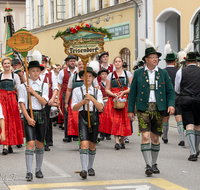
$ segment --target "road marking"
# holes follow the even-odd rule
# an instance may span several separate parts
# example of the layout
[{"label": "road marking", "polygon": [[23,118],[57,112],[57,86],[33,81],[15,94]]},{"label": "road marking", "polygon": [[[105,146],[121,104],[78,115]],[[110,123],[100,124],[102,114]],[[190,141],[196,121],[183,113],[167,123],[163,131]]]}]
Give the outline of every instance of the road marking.
[{"label": "road marking", "polygon": [[[70,175],[55,165],[54,165],[51,163],[45,160],[43,160],[43,164],[50,168],[52,170],[60,176],[63,177],[72,177]],[[45,177],[47,178],[51,178],[52,177]],[[52,176],[53,179],[55,177]]]},{"label": "road marking", "polygon": [[106,189],[110,190],[114,189],[112,190],[121,189],[119,190],[124,189],[133,189],[134,188],[136,190],[149,190],[151,187],[147,185],[140,185],[136,186],[119,186],[105,187]]},{"label": "road marking", "polygon": [[141,183],[139,184],[149,183],[166,190],[189,190],[185,188],[180,186],[161,178],[146,178],[144,179],[137,179],[119,180],[101,181],[91,181],[79,182],[61,183],[56,183],[42,184],[38,184],[20,185],[13,185],[9,186],[10,190],[23,190],[42,189],[56,188],[71,187],[75,187],[94,186],[102,186],[115,185],[130,184],[134,184]]}]

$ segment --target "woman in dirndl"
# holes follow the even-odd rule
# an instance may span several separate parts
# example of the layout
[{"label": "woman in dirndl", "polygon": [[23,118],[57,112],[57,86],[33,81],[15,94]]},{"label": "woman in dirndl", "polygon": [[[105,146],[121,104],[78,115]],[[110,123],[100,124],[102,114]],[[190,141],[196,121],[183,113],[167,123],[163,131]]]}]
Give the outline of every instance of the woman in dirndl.
[{"label": "woman in dirndl", "polygon": [[[19,89],[20,83],[20,79],[18,75],[11,72],[11,62],[10,58],[7,57],[2,60],[2,66],[4,70],[0,75],[0,102],[2,106],[4,118],[5,120],[5,131],[6,139],[5,141],[0,143],[1,144],[3,145],[3,150],[2,155],[6,155],[9,153],[13,153],[12,145],[18,145],[23,144],[23,126],[21,121],[19,109],[18,104],[16,97],[16,92],[17,90],[17,95]],[[15,90],[15,85],[16,87],[16,91]]]},{"label": "woman in dirndl", "polygon": [[[123,69],[122,64],[123,66],[123,61],[121,57],[116,57],[114,60],[114,65],[116,69],[114,72],[109,73],[109,74],[106,80],[106,92],[109,96],[109,97],[104,109],[103,114],[100,121],[99,131],[105,133],[109,134],[114,135],[115,139],[115,149],[117,150],[121,149],[125,149],[125,147],[124,140],[125,136],[129,136],[133,134],[132,133],[130,121],[128,118],[127,111],[127,101],[129,90],[128,86],[130,86],[132,81],[133,76],[132,76],[131,72],[124,70]],[[119,136],[121,136],[121,142],[119,142]]]},{"label": "woman in dirndl", "polygon": [[[77,65],[78,71],[78,72],[70,76],[66,93],[65,102],[65,108],[67,112],[68,110],[68,128],[67,135],[73,137],[74,142],[75,141],[78,141],[78,125],[79,115],[79,111],[72,111],[71,106],[71,100],[68,106],[68,102],[72,93],[72,92],[75,88],[80,87],[83,85],[83,81],[80,77],[79,79],[79,72],[83,70],[84,69],[84,65],[80,58]],[[96,77],[93,82],[93,86],[96,88],[99,88],[98,83]]]}]

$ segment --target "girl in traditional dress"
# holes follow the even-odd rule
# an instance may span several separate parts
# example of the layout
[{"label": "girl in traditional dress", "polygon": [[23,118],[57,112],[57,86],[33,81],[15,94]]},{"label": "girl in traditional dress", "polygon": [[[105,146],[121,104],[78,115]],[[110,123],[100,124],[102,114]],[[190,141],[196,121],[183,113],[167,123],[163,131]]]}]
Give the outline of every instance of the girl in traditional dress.
[{"label": "girl in traditional dress", "polygon": [[[0,143],[1,144],[3,145],[3,150],[2,154],[7,155],[7,153],[13,153],[12,145],[18,145],[23,144],[23,134],[22,125],[18,104],[16,98],[15,85],[17,90],[17,95],[19,88],[20,84],[20,80],[18,75],[11,72],[11,62],[10,58],[4,58],[2,61],[2,66],[4,70],[5,71],[0,74],[0,102],[2,106],[3,113],[5,121],[5,131],[6,139],[5,141]],[[8,144],[8,148],[7,150],[7,146]]]},{"label": "girl in traditional dress", "polygon": [[[123,62],[121,57],[116,57],[114,60],[114,65],[116,69],[114,72],[110,73],[109,74],[106,80],[106,92],[109,96],[108,100],[104,109],[103,116],[101,117],[99,129],[100,132],[106,133],[114,135],[115,139],[115,149],[117,150],[121,149],[125,149],[124,138],[125,136],[129,136],[132,134],[131,129],[130,120],[128,119],[127,110],[127,98],[129,91],[129,90],[128,86],[131,85],[132,79],[132,74],[128,71],[122,69]],[[119,109],[115,108],[115,103],[117,102],[124,102],[125,104],[124,108],[123,109]],[[119,144],[119,136],[121,136],[121,144]]]}]

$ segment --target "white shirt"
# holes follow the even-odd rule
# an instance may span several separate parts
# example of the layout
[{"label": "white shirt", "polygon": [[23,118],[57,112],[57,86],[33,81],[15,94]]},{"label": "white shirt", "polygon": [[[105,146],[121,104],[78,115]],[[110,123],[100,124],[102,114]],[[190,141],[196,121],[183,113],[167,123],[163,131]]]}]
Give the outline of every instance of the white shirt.
[{"label": "white shirt", "polygon": [[[100,64],[101,66],[101,68],[105,68],[107,71],[110,66],[111,68],[111,66],[108,62],[108,65],[106,69],[103,65],[104,64]],[[113,66],[113,71],[117,70],[116,69],[114,65]]]},{"label": "white shirt", "polygon": [[1,103],[0,106],[0,119],[4,119],[2,108]]},{"label": "white shirt", "polygon": [[[82,101],[83,100],[81,90],[80,88],[82,87],[78,87],[73,90],[72,101],[71,106],[72,110],[74,106],[75,105]],[[103,96],[101,90],[97,89],[95,89],[95,91],[98,90],[97,97],[97,101],[103,105],[104,105],[103,102]],[[94,95],[94,89],[92,86],[88,88],[88,94]],[[89,103],[89,111],[93,111],[93,103],[91,100]],[[83,93],[85,96],[86,92],[86,86],[84,85],[82,85]],[[77,111],[82,111],[83,109],[83,105],[82,107]],[[85,105],[85,109],[87,112],[87,105]]]},{"label": "white shirt", "polygon": [[[59,73],[58,78],[58,82],[59,84],[63,84],[64,72],[63,68]],[[77,67],[75,67],[75,71],[74,69],[73,74],[69,69],[68,67],[67,70],[69,73],[70,71],[70,76],[71,76],[76,73],[74,72],[77,72]]]},{"label": "white shirt", "polygon": [[[176,74],[175,81],[175,92],[178,94],[180,94],[180,86],[182,78],[182,68],[178,70]],[[197,64],[188,64],[188,66],[193,65],[197,66],[195,65]]]},{"label": "white shirt", "polygon": [[176,67],[173,65],[167,65],[167,67]]},{"label": "white shirt", "polygon": [[[157,71],[158,73],[158,67],[156,66],[152,71],[148,69],[148,68],[146,65],[144,70],[147,70],[149,79],[149,84],[155,84],[155,72]],[[156,102],[155,94],[155,90],[150,90],[149,101],[150,102]]]},{"label": "white shirt", "polygon": [[[28,109],[28,105],[26,104],[28,104],[27,99],[28,101],[27,94],[28,94],[26,88],[24,84],[21,84],[19,90],[19,98],[18,102],[20,102],[24,103],[24,104],[26,108],[27,109]],[[42,89],[41,89],[42,87],[42,82],[38,79],[35,81],[34,81],[30,79],[29,80],[29,85],[34,89],[32,90],[41,91]],[[43,108],[35,96],[31,96],[32,108],[34,110],[41,110]],[[44,83],[43,88],[42,96],[47,101],[49,100],[48,95],[49,94],[48,85],[47,83]],[[25,84],[27,85],[27,81]]]},{"label": "white shirt", "polygon": [[[68,88],[72,89],[73,85],[73,80],[74,74],[72,74],[69,79],[68,84]],[[98,82],[96,77],[93,81],[94,88],[95,87],[99,87]],[[77,79],[75,80],[79,81],[82,81],[79,76],[80,75],[77,75]]]},{"label": "white shirt", "polygon": [[[128,79],[133,76],[131,72],[130,71],[126,71]],[[108,74],[107,79],[110,80],[111,80],[112,72]],[[125,71],[124,73],[123,71],[120,77],[127,77],[125,75]],[[115,75],[113,73],[113,78],[115,78]]]},{"label": "white shirt", "polygon": [[[21,84],[20,79],[18,75],[14,73],[14,79],[17,90],[19,89],[20,85]],[[4,75],[2,71],[2,75],[1,80],[7,80],[5,79],[4,79],[3,75]],[[11,76],[7,79],[11,79],[12,81],[12,74],[9,75]]]},{"label": "white shirt", "polygon": [[55,73],[52,69],[51,73],[52,71],[52,81],[56,81],[57,84],[58,82],[58,75],[55,75]]},{"label": "white shirt", "polygon": [[[54,80],[53,76],[53,72],[52,75],[52,88],[51,86],[53,92],[55,89],[60,90],[58,88],[58,84],[56,80]],[[48,74],[47,68],[46,70],[45,68],[45,72],[39,75],[41,83],[42,82],[43,82],[45,78],[46,74]],[[47,83],[49,84],[48,77],[47,79]]]}]

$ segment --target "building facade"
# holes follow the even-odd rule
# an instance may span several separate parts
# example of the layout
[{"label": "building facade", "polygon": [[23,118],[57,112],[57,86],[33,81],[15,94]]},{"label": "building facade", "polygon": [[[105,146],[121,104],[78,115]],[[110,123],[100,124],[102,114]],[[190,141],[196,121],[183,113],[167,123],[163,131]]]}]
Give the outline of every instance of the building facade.
[{"label": "building facade", "polygon": [[133,61],[139,56],[143,57],[144,51],[144,46],[142,42],[138,43],[139,39],[145,37],[145,14],[144,1],[140,0],[68,0],[26,0],[26,26],[31,32],[39,38],[39,44],[35,48],[45,55],[51,57],[52,62],[61,64],[67,55],[64,52],[63,42],[61,38],[54,40],[53,38],[59,30],[63,31],[70,27],[83,23],[91,24],[96,27],[102,27],[107,28],[110,32],[114,34],[113,39],[110,41],[105,39],[104,50],[110,53],[109,61],[111,64],[115,56],[121,56],[128,65],[128,69],[131,70]]},{"label": "building facade", "polygon": [[3,52],[3,46],[7,44],[3,44],[3,41],[5,30],[4,18],[6,14],[5,10],[7,2],[9,2],[9,6],[14,10],[10,13],[13,15],[15,31],[20,29],[21,28],[25,28],[26,26],[26,4],[25,0],[18,0],[12,1],[0,0],[0,57],[5,57],[2,55],[6,52]]},{"label": "building facade", "polygon": [[[165,44],[169,41],[173,50],[176,52],[186,48],[187,44],[191,41],[193,42],[193,50],[197,50],[200,51],[200,34],[199,30],[200,22],[200,5],[199,1],[193,0],[188,1],[184,0],[175,0],[177,1],[171,0],[166,1],[164,0],[153,0],[153,24],[155,29],[154,34],[154,38],[156,46],[159,46],[159,51],[163,53]],[[167,66],[163,60],[164,56],[162,56],[162,60],[159,65],[163,67]]]}]

